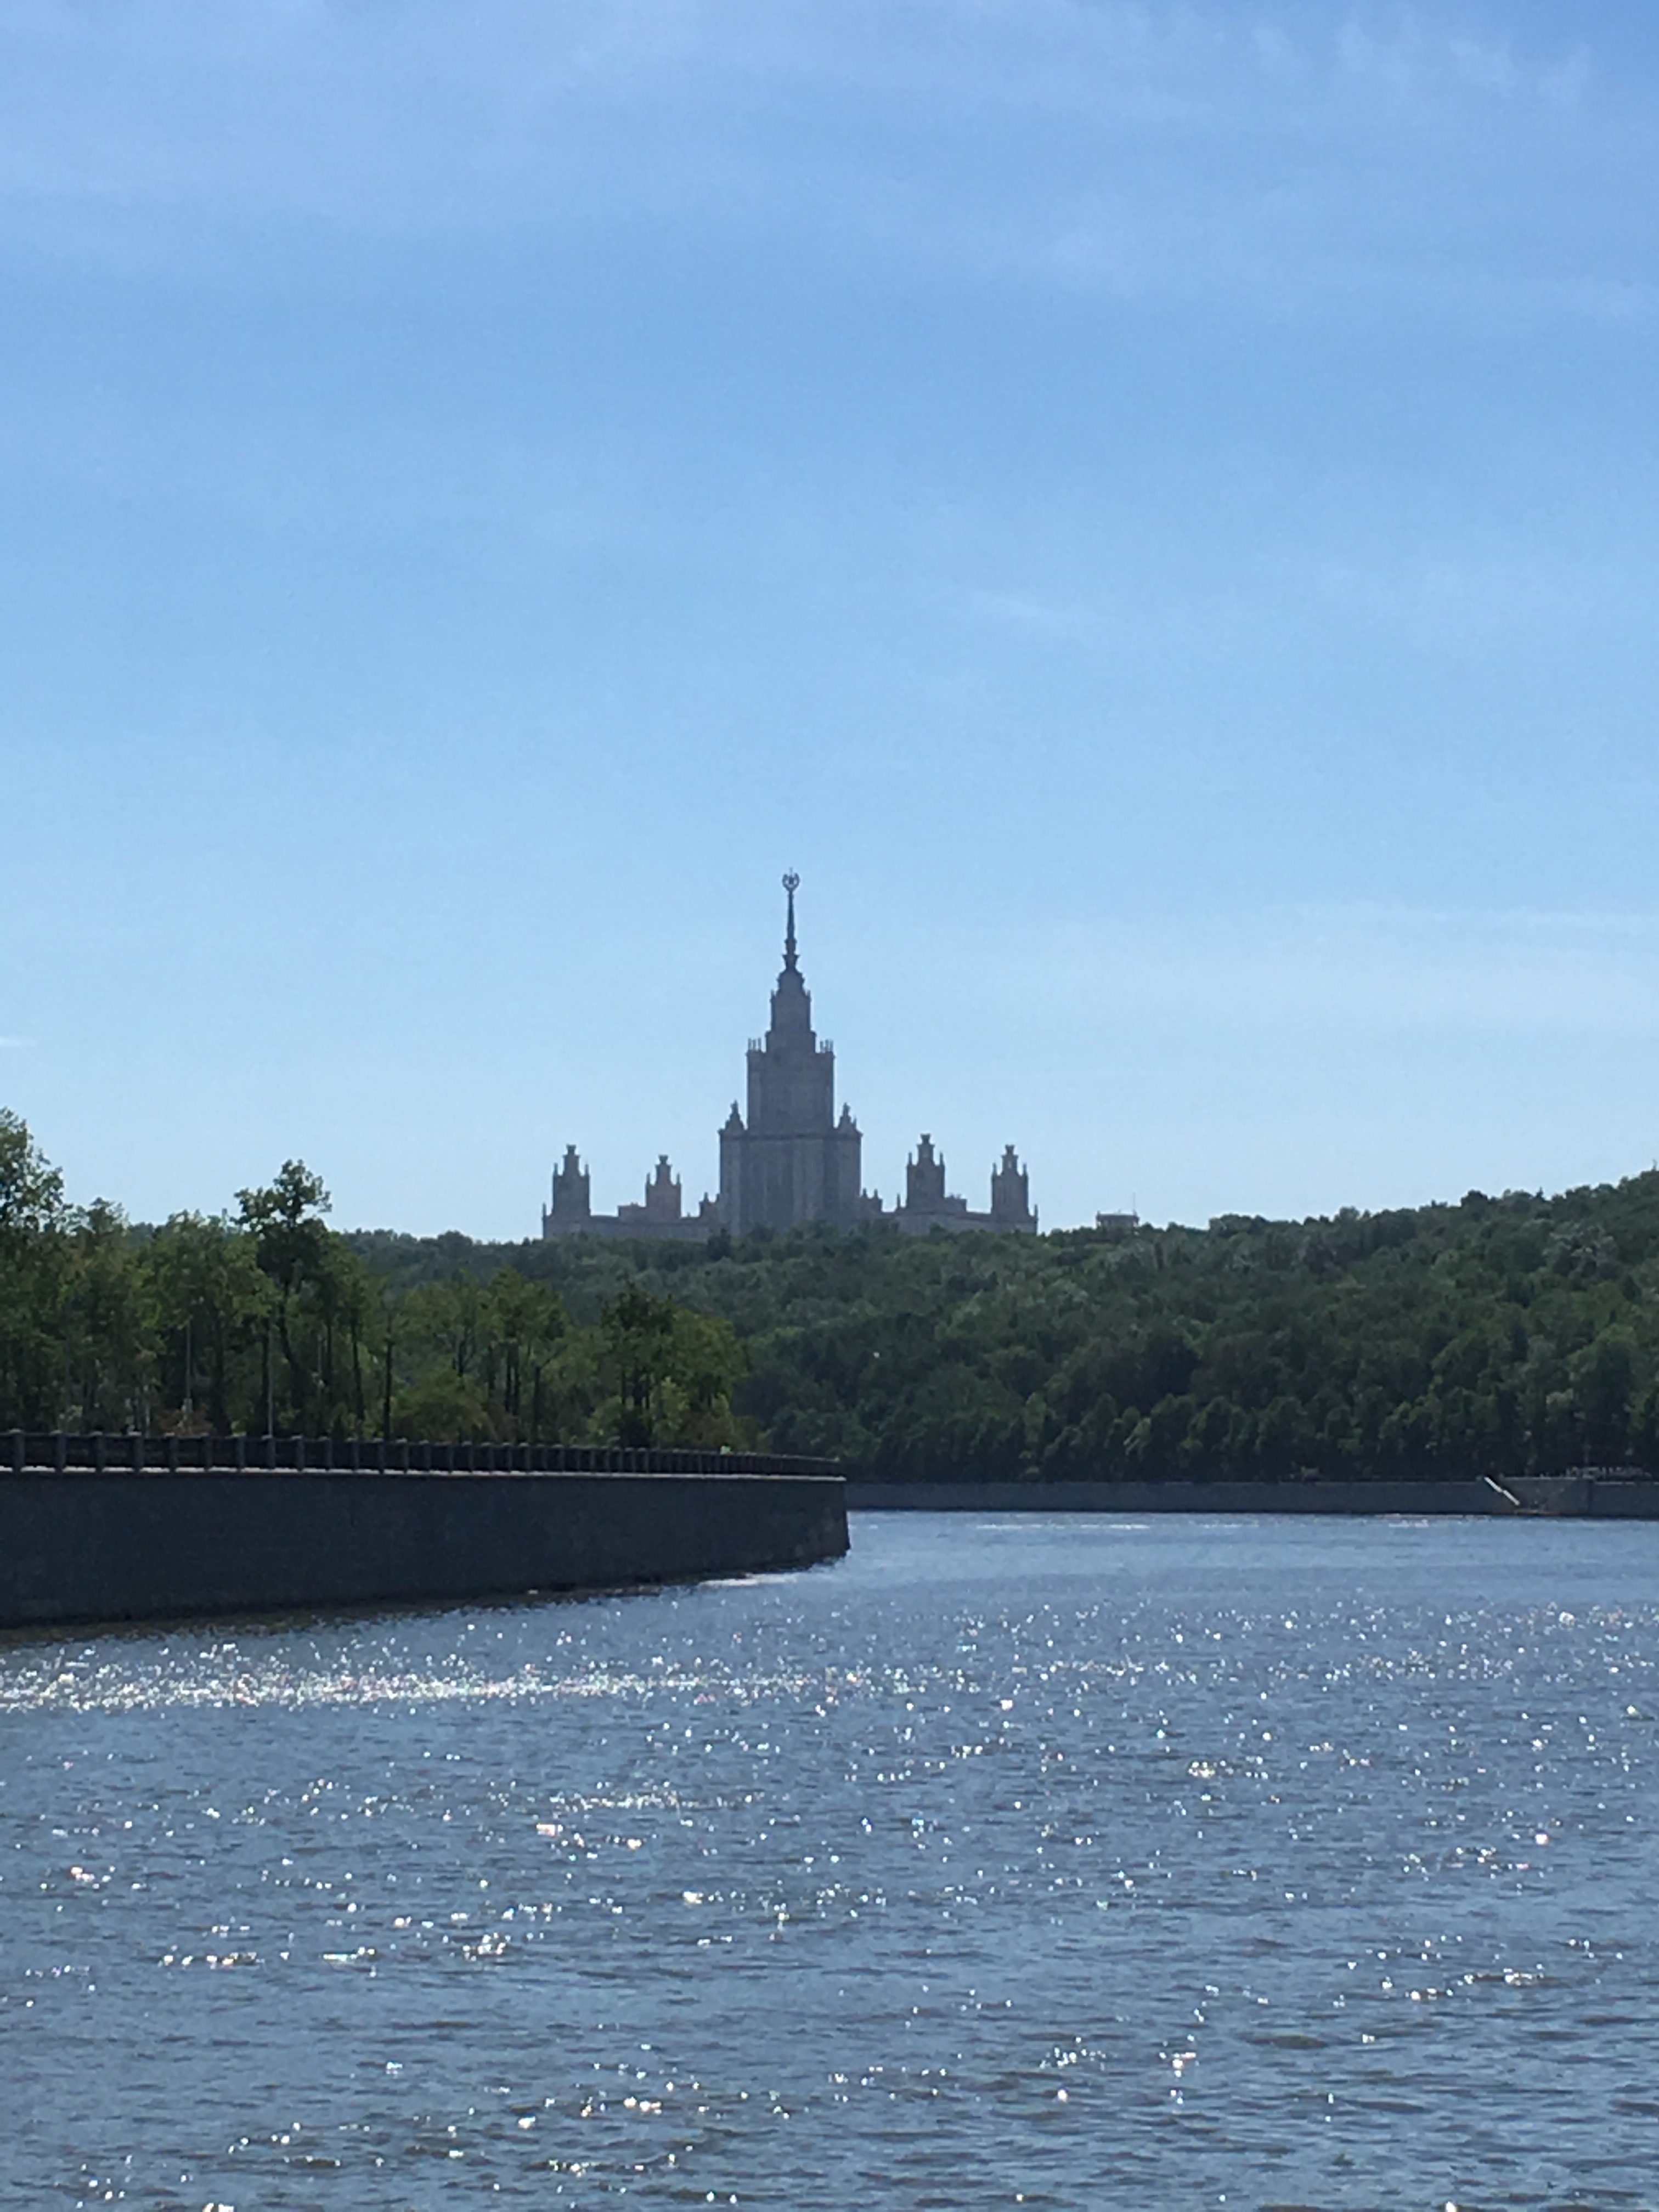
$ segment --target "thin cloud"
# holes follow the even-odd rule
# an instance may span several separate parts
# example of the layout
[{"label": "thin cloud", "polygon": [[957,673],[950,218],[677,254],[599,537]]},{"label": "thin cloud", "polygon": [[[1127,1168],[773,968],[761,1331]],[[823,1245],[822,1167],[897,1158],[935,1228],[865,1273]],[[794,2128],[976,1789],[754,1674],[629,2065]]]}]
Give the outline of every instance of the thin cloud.
[{"label": "thin cloud", "polygon": [[1540,306],[1560,314],[1627,307],[1628,268],[1562,255],[1515,213],[1550,196],[1598,207],[1596,236],[1644,222],[1645,192],[1615,175],[1650,163],[1651,117],[1639,112],[1635,136],[1610,129],[1605,76],[1588,46],[1482,38],[1428,11],[1310,24],[1293,8],[1249,23],[1231,9],[945,0],[895,7],[695,0],[548,8],[511,0],[462,11],[427,0],[395,9],[252,0],[227,11],[185,0],[136,0],[115,15],[16,3],[0,6],[0,220],[32,228],[51,210],[118,222],[137,209],[163,210],[182,228],[286,214],[349,228],[459,232],[485,226],[577,233],[649,215],[707,235],[737,229],[994,279],[1006,275],[1118,295],[1263,292],[1433,281],[1438,270],[1546,288]]}]

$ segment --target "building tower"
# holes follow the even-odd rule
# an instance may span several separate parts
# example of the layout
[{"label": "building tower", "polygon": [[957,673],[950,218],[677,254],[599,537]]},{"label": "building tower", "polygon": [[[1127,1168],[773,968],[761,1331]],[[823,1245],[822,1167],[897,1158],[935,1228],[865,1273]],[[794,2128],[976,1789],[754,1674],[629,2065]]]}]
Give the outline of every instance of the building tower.
[{"label": "building tower", "polygon": [[990,1215],[993,1225],[999,1230],[1035,1231],[1037,1219],[1030,1205],[1028,1170],[1019,1163],[1013,1145],[1006,1146],[1001,1163],[992,1173]]},{"label": "building tower", "polygon": [[575,1145],[569,1144],[562,1164],[555,1167],[552,1178],[551,1206],[543,1210],[543,1237],[580,1232],[588,1227],[592,1220],[589,1172],[581,1166]]},{"label": "building tower", "polygon": [[946,1194],[945,1158],[935,1151],[930,1133],[921,1133],[915,1155],[907,1161],[905,1196],[902,1212],[907,1224],[914,1228],[967,1214],[966,1200]]},{"label": "building tower", "polygon": [[747,1057],[747,1118],[734,1103],[720,1136],[720,1217],[724,1226],[737,1235],[763,1226],[780,1231],[809,1220],[849,1227],[860,1218],[861,1136],[847,1108],[835,1115],[833,1046],[817,1040],[811,1027],[810,996],[798,965],[794,900],[799,878],[792,872],[782,878],[787,901],[783,966],[772,994],[770,1024],[764,1038],[750,1040]]},{"label": "building tower", "polygon": [[647,1220],[653,1223],[678,1222],[682,1218],[682,1188],[679,1180],[674,1176],[666,1154],[661,1154],[652,1176],[647,1182],[642,1212]]}]

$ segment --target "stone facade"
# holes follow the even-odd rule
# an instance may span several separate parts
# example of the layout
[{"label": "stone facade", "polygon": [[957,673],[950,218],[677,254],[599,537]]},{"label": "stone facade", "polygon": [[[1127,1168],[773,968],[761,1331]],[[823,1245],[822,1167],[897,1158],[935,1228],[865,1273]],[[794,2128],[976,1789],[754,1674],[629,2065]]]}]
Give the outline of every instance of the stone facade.
[{"label": "stone facade", "polygon": [[550,1206],[542,1210],[543,1235],[696,1240],[723,1230],[739,1236],[760,1228],[780,1232],[810,1221],[844,1228],[884,1220],[913,1235],[933,1229],[1035,1232],[1027,1175],[1010,1145],[992,1176],[990,1212],[970,1212],[964,1199],[946,1194],[944,1161],[926,1133],[908,1167],[905,1200],[890,1210],[861,1187],[861,1134],[847,1106],[836,1112],[834,1047],[812,1029],[811,1000],[799,963],[793,903],[799,879],[789,874],[783,965],[772,994],[769,1029],[749,1042],[745,1115],[735,1101],[720,1135],[719,1198],[704,1198],[695,1215],[683,1212],[680,1186],[665,1156],[660,1157],[640,1205],[624,1205],[612,1216],[592,1212],[588,1174],[572,1144],[554,1171]]},{"label": "stone facade", "polygon": [[643,1237],[684,1241],[704,1240],[720,1226],[716,1202],[705,1196],[695,1215],[687,1215],[683,1212],[681,1187],[664,1154],[646,1185],[643,1204],[623,1204],[614,1215],[595,1215],[591,1209],[589,1173],[580,1164],[575,1146],[570,1145],[553,1175],[550,1207],[542,1209],[542,1236],[546,1238],[578,1235],[631,1239]]},{"label": "stone facade", "polygon": [[799,968],[794,912],[796,878],[787,876],[787,914],[783,966],[772,994],[769,1025],[764,1037],[750,1041],[747,1056],[746,1120],[735,1101],[720,1133],[720,1216],[735,1235],[764,1226],[777,1231],[811,1220],[850,1228],[865,1217],[861,1183],[861,1135],[846,1106],[836,1115],[834,1046],[817,1038],[811,1026],[811,998]]},{"label": "stone facade", "polygon": [[964,1198],[946,1194],[945,1158],[934,1151],[931,1135],[923,1132],[915,1154],[907,1163],[905,1199],[890,1216],[906,1234],[927,1234],[933,1229],[1035,1233],[1038,1222],[1029,1203],[1029,1172],[1018,1163],[1013,1146],[1006,1146],[1001,1164],[992,1170],[990,1212],[971,1212]]}]

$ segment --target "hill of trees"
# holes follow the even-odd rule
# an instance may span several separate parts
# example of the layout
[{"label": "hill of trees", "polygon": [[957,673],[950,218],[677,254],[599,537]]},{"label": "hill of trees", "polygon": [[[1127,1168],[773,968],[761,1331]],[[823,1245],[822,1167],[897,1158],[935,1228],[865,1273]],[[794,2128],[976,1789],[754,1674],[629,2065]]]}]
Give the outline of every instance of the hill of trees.
[{"label": "hill of trees", "polygon": [[329,1229],[322,1185],[296,1162],[217,1220],[183,1215],[159,1228],[132,1228],[107,1204],[73,1212],[20,1121],[0,1115],[0,1425],[297,1426],[348,1433],[746,1443],[838,1455],[872,1474],[908,1479],[1524,1474],[1587,1464],[1659,1466],[1659,1172],[1547,1199],[1525,1193],[1292,1223],[1227,1216],[1206,1227],[904,1238],[890,1228],[672,1244],[538,1241],[507,1246]]},{"label": "hill of trees", "polygon": [[834,1453],[876,1474],[908,1480],[1526,1474],[1587,1464],[1659,1463],[1659,1174],[1547,1200],[1528,1194],[1292,1223],[1229,1216],[1206,1227],[1059,1232],[1040,1237],[800,1231],[699,1246],[567,1243],[501,1247],[378,1236],[353,1240],[380,1278],[408,1285],[511,1266],[557,1290],[573,1316],[592,1316],[627,1281],[728,1321],[745,1346],[750,1367],[734,1401],[781,1450]]}]

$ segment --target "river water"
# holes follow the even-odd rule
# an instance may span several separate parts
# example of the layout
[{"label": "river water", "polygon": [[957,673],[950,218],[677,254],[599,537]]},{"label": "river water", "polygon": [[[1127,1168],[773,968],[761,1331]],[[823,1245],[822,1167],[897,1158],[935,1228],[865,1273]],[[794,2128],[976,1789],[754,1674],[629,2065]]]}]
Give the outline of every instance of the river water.
[{"label": "river water", "polygon": [[604,1600],[0,1644],[0,2197],[8,2204],[360,2212],[480,2204],[817,2207],[1597,2207],[1659,2205],[1659,1525],[864,1516],[847,1562],[799,1576]]}]

